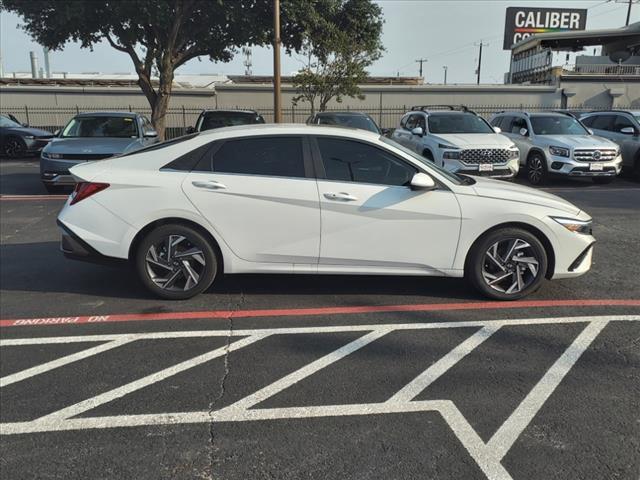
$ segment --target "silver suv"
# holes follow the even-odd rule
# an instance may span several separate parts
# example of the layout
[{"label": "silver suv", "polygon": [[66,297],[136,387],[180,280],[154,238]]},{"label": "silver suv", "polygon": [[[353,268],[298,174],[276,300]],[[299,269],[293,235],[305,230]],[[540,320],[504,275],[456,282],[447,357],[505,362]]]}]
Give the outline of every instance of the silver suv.
[{"label": "silver suv", "polygon": [[465,107],[443,106],[415,106],[402,117],[399,128],[395,130],[391,138],[451,172],[500,178],[512,178],[519,172],[519,151],[513,141],[500,134],[500,130],[492,128],[484,119]]},{"label": "silver suv", "polygon": [[594,135],[571,114],[559,112],[533,113],[518,111],[503,111],[494,115],[489,123],[499,128],[516,144],[520,151],[521,166],[525,167],[528,180],[535,185],[543,184],[550,175],[562,175],[572,177],[591,177],[595,183],[609,183],[620,173],[622,160],[618,146],[609,140]]},{"label": "silver suv", "polygon": [[623,170],[633,173],[636,178],[640,180],[640,111],[612,110],[610,111],[603,111],[586,113],[580,117],[581,122],[588,127],[593,130],[596,135],[609,139],[615,142],[620,146],[622,157]]}]

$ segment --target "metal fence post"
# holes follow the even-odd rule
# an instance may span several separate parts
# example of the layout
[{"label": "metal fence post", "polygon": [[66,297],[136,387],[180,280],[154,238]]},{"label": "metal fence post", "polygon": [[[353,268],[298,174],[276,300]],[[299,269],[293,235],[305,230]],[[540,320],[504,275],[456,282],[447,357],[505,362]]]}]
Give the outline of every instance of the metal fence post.
[{"label": "metal fence post", "polygon": [[183,128],[183,132],[182,130],[183,136],[186,132],[186,113],[184,105],[182,105],[182,110]]},{"label": "metal fence post", "polygon": [[79,114],[79,108],[77,104],[76,107],[76,114]]},{"label": "metal fence post", "polygon": [[28,106],[26,104],[25,106],[25,110],[26,122],[29,126],[30,125],[29,114]]},{"label": "metal fence post", "polygon": [[293,103],[292,102],[291,109],[291,119],[292,123],[295,123],[295,107]]}]

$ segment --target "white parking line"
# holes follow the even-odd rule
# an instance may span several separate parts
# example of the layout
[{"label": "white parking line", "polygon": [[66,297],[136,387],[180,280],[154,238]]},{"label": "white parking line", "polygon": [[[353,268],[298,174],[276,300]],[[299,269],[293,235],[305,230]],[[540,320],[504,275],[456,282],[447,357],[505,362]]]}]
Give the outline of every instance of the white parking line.
[{"label": "white parking line", "polygon": [[[413,412],[438,412],[470,455],[489,479],[511,479],[501,461],[566,375],[609,322],[627,322],[640,321],[640,315],[603,316],[569,317],[407,324],[365,325],[242,330],[234,332],[234,337],[245,337],[226,346],[222,347],[31,421],[0,423],[0,434],[7,435],[76,430],[219,422],[272,421],[287,419],[374,415]],[[227,407],[211,412],[207,411],[73,418],[96,407],[163,380],[171,376],[273,335],[345,332],[368,332],[358,338]],[[423,390],[502,327],[506,325],[550,325],[587,323],[583,330],[549,369],[500,427],[488,442],[484,442],[452,401],[447,399],[422,401],[412,400]],[[260,403],[394,331],[473,327],[481,328],[453,349],[385,402],[357,404],[276,408],[254,408]],[[167,332],[1,340],[1,347],[39,344],[72,343],[80,341],[128,341],[161,338],[178,338],[226,336],[229,332],[217,331]]]}]

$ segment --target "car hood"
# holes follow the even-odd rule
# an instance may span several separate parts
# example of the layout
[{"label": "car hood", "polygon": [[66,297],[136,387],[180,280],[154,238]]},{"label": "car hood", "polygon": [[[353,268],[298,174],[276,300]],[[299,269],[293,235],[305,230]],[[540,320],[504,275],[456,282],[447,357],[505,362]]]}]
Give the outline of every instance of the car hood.
[{"label": "car hood", "polygon": [[90,138],[55,138],[46,148],[46,153],[77,154],[118,154],[122,153],[138,140],[133,138],[99,137],[92,137]]},{"label": "car hood", "polygon": [[548,207],[574,215],[579,214],[580,209],[569,202],[555,195],[543,191],[520,185],[508,182],[478,177],[473,177],[476,182],[473,187],[477,195],[483,197],[493,198]]},{"label": "car hood", "polygon": [[19,135],[31,135],[37,137],[49,137],[47,138],[53,137],[53,133],[43,130],[35,128],[27,127],[17,127],[13,128],[8,128],[6,133],[15,133]]},{"label": "car hood", "polygon": [[588,149],[607,148],[617,148],[617,144],[607,139],[598,136],[588,135],[541,135],[536,136],[536,140],[549,146],[556,146],[570,148],[584,148]]},{"label": "car hood", "polygon": [[469,146],[485,148],[490,147],[506,148],[514,144],[508,137],[501,134],[493,133],[479,134],[434,134],[434,138],[441,139],[442,143],[465,148]]}]

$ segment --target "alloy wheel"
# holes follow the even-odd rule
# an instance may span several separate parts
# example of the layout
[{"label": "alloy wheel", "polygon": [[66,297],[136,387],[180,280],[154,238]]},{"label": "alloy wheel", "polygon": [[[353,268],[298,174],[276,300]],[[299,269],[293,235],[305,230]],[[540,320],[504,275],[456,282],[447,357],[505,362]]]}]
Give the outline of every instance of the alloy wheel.
[{"label": "alloy wheel", "polygon": [[11,138],[6,142],[4,147],[4,151],[7,156],[11,158],[15,158],[20,156],[24,153],[24,149],[23,145],[20,140],[15,138]]},{"label": "alloy wheel", "polygon": [[537,258],[535,249],[531,244],[519,238],[512,238],[496,241],[484,254],[482,269],[482,276],[485,282],[490,288],[506,294],[515,294],[521,292],[532,284],[538,276],[540,271],[540,259]]},{"label": "alloy wheel", "polygon": [[538,184],[541,180],[544,174],[544,169],[541,158],[534,156],[528,161],[528,177],[532,184]]},{"label": "alloy wheel", "polygon": [[151,245],[147,251],[145,257],[146,270],[151,280],[160,288],[170,291],[187,291],[196,287],[199,283],[206,266],[205,256],[202,250],[194,244],[186,237],[182,235],[170,235],[162,240]]}]

